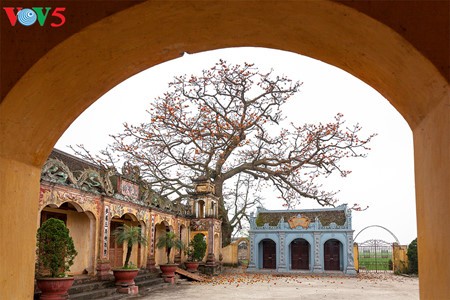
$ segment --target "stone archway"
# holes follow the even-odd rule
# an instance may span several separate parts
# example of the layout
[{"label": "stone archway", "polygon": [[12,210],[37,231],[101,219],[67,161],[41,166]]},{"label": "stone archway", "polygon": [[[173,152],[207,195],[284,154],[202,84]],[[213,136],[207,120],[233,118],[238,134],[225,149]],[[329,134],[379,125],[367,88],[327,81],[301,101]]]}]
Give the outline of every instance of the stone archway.
[{"label": "stone archway", "polygon": [[[15,298],[28,298],[32,297],[33,271],[28,266],[33,265],[33,249],[36,224],[37,204],[29,199],[36,199],[38,194],[40,169],[55,142],[72,121],[102,94],[119,82],[144,69],[179,56],[183,52],[194,52],[236,46],[256,46],[276,48],[306,55],[329,63],[347,71],[369,84],[389,100],[408,122],[414,133],[416,188],[420,253],[419,263],[424,266],[421,273],[420,290],[422,298],[441,298],[449,292],[450,270],[441,270],[450,260],[448,255],[449,241],[443,228],[448,228],[450,207],[447,185],[449,172],[448,146],[450,137],[448,82],[430,61],[435,61],[433,55],[424,56],[416,49],[423,49],[422,40],[405,35],[406,39],[382,23],[344,5],[327,1],[295,1],[261,3],[257,2],[212,2],[206,10],[203,2],[181,3],[147,1],[101,20],[66,39],[39,60],[17,81],[1,103],[0,110],[1,145],[0,150],[0,196],[1,202],[0,219],[23,225],[10,232],[15,238],[8,244],[15,249],[13,256],[0,262],[10,271],[8,278],[3,278],[2,295],[15,291]],[[6,221],[1,221],[1,228],[8,228]],[[415,6],[417,15],[421,14],[420,7]],[[0,252],[9,251],[3,245]],[[211,15],[215,15],[215,22],[211,22]],[[146,20],[136,24],[136,19]]]}]

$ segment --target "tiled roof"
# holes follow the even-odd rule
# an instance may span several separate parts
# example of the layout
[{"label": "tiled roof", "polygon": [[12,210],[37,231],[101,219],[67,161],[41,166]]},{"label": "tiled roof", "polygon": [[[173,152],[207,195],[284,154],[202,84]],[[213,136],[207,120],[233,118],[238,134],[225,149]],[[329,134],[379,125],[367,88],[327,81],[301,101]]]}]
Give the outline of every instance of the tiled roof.
[{"label": "tiled roof", "polygon": [[49,157],[50,158],[58,159],[59,160],[63,162],[72,172],[81,171],[88,169],[100,170],[100,168],[94,164],[91,163],[83,160],[82,159],[62,151],[54,148],[51,153]]},{"label": "tiled roof", "polygon": [[340,226],[344,225],[346,220],[345,209],[338,209],[330,209],[301,210],[281,211],[271,211],[267,210],[259,211],[256,220],[256,226],[262,226],[267,223],[271,226],[276,226],[279,222],[282,217],[286,223],[291,217],[299,215],[299,214],[304,217],[308,217],[313,223],[317,216],[323,226],[329,226],[329,224],[333,222]]}]

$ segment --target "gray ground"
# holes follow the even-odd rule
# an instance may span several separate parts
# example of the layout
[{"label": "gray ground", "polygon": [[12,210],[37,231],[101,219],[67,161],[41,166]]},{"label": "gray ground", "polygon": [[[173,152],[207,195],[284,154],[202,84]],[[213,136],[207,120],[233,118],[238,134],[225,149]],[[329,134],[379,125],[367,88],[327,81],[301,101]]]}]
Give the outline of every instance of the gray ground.
[{"label": "gray ground", "polygon": [[392,273],[368,273],[360,274],[356,277],[332,276],[291,275],[287,276],[273,276],[269,274],[246,274],[228,273],[214,278],[208,283],[185,283],[161,290],[154,291],[150,294],[140,299],[228,299],[297,299],[305,300],[310,299],[331,299],[335,300],[342,299],[382,300],[411,299],[419,299],[418,278],[411,278],[393,275]]}]

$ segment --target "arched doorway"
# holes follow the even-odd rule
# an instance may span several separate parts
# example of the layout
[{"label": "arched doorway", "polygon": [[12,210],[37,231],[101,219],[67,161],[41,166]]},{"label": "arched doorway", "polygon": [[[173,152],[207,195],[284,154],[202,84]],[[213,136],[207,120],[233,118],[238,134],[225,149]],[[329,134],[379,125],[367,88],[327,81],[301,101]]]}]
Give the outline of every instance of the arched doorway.
[{"label": "arched doorway", "polygon": [[310,245],[306,240],[302,239],[296,239],[291,242],[290,246],[291,268],[293,270],[309,270],[310,268],[309,262],[310,250]]},{"label": "arched doorway", "polygon": [[48,205],[43,208],[40,214],[40,224],[41,224],[50,218],[55,218],[63,221],[66,225],[74,242],[75,249],[78,249],[78,254],[75,258],[73,266],[70,269],[71,274],[81,274],[85,273],[90,274],[94,274],[95,246],[95,236],[96,220],[94,216],[91,212],[82,210],[84,209],[76,203],[72,202],[64,202],[58,207],[53,204]]},{"label": "arched doorway", "polygon": [[327,240],[324,244],[324,270],[327,271],[337,271],[342,270],[341,264],[342,246],[341,242],[335,239],[329,239],[331,240]]},{"label": "arched doorway", "polygon": [[[424,35],[433,36],[432,31],[416,36],[409,30],[401,30],[402,24],[394,21],[397,8],[382,5],[390,14],[377,14],[372,3],[357,3],[361,12],[333,1],[284,1],[261,3],[248,1],[228,3],[218,1],[203,10],[204,3],[178,3],[147,1],[110,16],[86,28],[79,27],[67,32],[67,40],[60,39],[48,52],[40,52],[29,71],[13,80],[13,87],[2,101],[0,119],[1,128],[0,167],[1,228],[13,236],[8,245],[15,250],[14,259],[1,260],[6,269],[13,270],[19,261],[21,267],[4,280],[4,291],[16,291],[19,298],[30,298],[34,275],[29,266],[34,264],[33,249],[35,243],[37,203],[32,203],[39,191],[39,171],[57,139],[72,121],[87,107],[113,86],[139,71],[176,57],[185,51],[192,53],[218,48],[248,45],[271,47],[300,53],[329,63],[348,71],[373,87],[386,97],[406,119],[414,132],[416,187],[420,253],[418,262],[424,266],[421,271],[420,292],[422,297],[428,299],[445,298],[449,288],[450,270],[442,268],[450,262],[448,252],[450,241],[444,228],[448,228],[450,208],[447,185],[449,169],[441,167],[450,164],[447,152],[449,141],[448,81],[439,71],[441,64],[436,63],[434,51],[448,56],[446,38],[436,41],[436,46],[424,41]],[[407,21],[409,28],[416,26],[413,15],[422,15],[421,9],[429,7],[437,13],[441,2],[412,5],[414,12]],[[128,46],[124,51],[111,51],[123,45],[125,37]],[[20,228],[9,229],[9,222],[21,224]],[[433,24],[433,16],[428,9],[427,20]],[[189,24],[181,30],[173,24]],[[217,15],[216,22],[210,22],[210,15]],[[138,24],[133,21],[137,18],[146,21]],[[442,69],[447,70],[448,60]],[[11,65],[17,62],[11,58]],[[18,277],[26,279],[17,282]]]},{"label": "arched doorway", "polygon": [[[183,223],[180,227],[179,237],[183,244],[184,245],[188,245],[189,242],[188,229]],[[184,254],[182,250],[179,250],[180,252],[182,262],[185,259]]]},{"label": "arched doorway", "polygon": [[[125,224],[132,226],[137,226],[142,228],[142,226],[137,220],[136,216],[127,213],[120,217],[120,218],[116,216],[111,219],[110,229],[109,250],[109,254],[110,264],[112,268],[118,267],[122,267],[124,263],[125,259],[126,251],[126,245],[120,244],[115,240],[114,231],[121,226]],[[142,261],[142,250],[141,245],[133,245],[133,250],[131,255],[130,262],[139,267],[141,267]]]},{"label": "arched doorway", "polygon": [[205,201],[201,200],[200,199],[197,203],[198,207],[198,216],[196,217],[201,218],[205,218]]},{"label": "arched doorway", "polygon": [[[163,221],[164,222],[158,223],[155,227],[155,245],[157,244],[160,237],[164,235],[168,232],[173,231],[167,222]],[[155,251],[155,265],[157,266],[168,263],[167,260],[167,255],[165,249],[166,248],[157,248],[156,246]],[[171,254],[172,255],[174,255],[173,250]]]},{"label": "arched doorway", "polygon": [[265,239],[260,242],[260,249],[259,253],[261,253],[261,267],[264,269],[276,269],[277,259],[276,247],[276,243],[273,240],[269,239]]}]

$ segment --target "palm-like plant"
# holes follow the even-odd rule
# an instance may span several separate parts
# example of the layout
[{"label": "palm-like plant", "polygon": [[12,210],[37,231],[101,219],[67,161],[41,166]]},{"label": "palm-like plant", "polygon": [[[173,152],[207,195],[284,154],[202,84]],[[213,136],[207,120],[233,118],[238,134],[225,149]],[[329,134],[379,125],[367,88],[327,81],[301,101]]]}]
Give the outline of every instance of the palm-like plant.
[{"label": "palm-like plant", "polygon": [[122,244],[126,242],[127,244],[127,249],[124,267],[122,268],[129,268],[129,261],[131,256],[133,245],[138,244],[144,245],[147,243],[147,239],[142,235],[141,228],[137,226],[130,226],[126,224],[117,228],[113,233],[116,239],[117,243]]},{"label": "palm-like plant", "polygon": [[173,248],[180,249],[180,250],[184,248],[181,240],[177,238],[177,237],[174,232],[168,231],[170,232],[166,232],[166,234],[159,237],[157,244],[157,248],[164,248],[166,249],[167,261],[168,264],[171,264],[170,257],[171,249]]}]

